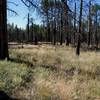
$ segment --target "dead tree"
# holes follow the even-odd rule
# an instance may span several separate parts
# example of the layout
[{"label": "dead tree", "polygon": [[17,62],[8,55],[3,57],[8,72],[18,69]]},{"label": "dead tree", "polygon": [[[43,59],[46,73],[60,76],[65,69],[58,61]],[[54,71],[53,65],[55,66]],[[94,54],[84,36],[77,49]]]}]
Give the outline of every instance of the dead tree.
[{"label": "dead tree", "polygon": [[81,36],[82,28],[81,30],[82,26],[82,12],[83,4],[83,0],[80,0],[80,13],[79,20],[79,24],[78,37],[77,44],[76,53],[79,57],[80,53],[81,41]]},{"label": "dead tree", "polygon": [[0,0],[0,59],[2,59],[9,58],[8,49],[8,41],[7,28],[7,1],[5,0]]},{"label": "dead tree", "polygon": [[91,27],[92,23],[91,14],[91,0],[89,2],[89,20],[88,21],[89,25],[88,28],[89,26],[88,31],[88,48],[90,46],[91,38]]}]

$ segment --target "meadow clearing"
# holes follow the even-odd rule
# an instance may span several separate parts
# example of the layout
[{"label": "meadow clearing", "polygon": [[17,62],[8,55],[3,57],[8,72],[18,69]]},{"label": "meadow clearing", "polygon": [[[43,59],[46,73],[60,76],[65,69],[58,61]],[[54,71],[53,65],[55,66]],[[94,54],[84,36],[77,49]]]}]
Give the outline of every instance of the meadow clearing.
[{"label": "meadow clearing", "polygon": [[20,45],[16,46],[16,49],[14,46],[10,46],[9,51],[10,57],[10,61],[0,61],[0,89],[5,91],[7,93],[12,97],[16,98],[19,100],[100,100],[100,52],[90,51],[85,51],[81,50],[81,54],[78,58],[75,53],[75,48],[64,46],[66,45],[60,46],[54,46],[45,44],[36,46],[34,45],[30,45],[26,44],[28,45]]}]

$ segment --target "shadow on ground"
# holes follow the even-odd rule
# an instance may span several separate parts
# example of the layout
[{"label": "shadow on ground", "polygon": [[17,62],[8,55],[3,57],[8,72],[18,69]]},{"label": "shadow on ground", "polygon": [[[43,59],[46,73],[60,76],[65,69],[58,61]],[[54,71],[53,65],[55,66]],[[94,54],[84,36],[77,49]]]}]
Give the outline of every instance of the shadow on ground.
[{"label": "shadow on ground", "polygon": [[[32,67],[30,68],[35,68],[37,66],[32,63],[28,61],[23,60],[15,58],[9,58],[9,61],[16,63],[23,64],[21,63],[27,64],[25,65]],[[41,67],[52,70],[53,71],[57,71],[57,67],[56,67],[52,65],[47,65],[43,64],[39,66]]]},{"label": "shadow on ground", "polygon": [[8,95],[8,94],[1,90],[0,91],[0,100],[21,100],[19,99],[13,98]]},{"label": "shadow on ground", "polygon": [[34,67],[34,66],[31,62],[19,59],[15,58],[9,58],[9,61],[16,63],[18,63],[22,64],[23,63],[27,65],[28,66]]}]

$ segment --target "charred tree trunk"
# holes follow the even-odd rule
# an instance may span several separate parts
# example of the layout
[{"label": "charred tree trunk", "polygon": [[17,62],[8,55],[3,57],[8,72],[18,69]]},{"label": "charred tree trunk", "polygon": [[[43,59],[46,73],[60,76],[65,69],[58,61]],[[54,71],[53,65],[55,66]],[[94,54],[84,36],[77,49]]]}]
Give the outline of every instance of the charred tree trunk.
[{"label": "charred tree trunk", "polygon": [[76,38],[76,2],[75,0],[75,5],[74,12],[75,10],[74,15],[74,44],[75,46]]},{"label": "charred tree trunk", "polygon": [[47,43],[48,42],[50,42],[50,28],[49,17],[48,16],[49,16],[47,11]]},{"label": "charred tree trunk", "polygon": [[67,32],[66,35],[66,45],[69,45],[69,32],[68,34],[69,30],[68,32],[69,29],[69,23],[68,19],[69,21],[68,13],[70,10],[67,2],[69,1],[67,0],[61,0],[63,5],[64,11],[65,25],[64,23],[65,27],[64,25],[66,31],[64,32]]},{"label": "charred tree trunk", "polygon": [[66,46],[69,46],[69,33],[67,33],[66,40]]},{"label": "charred tree trunk", "polygon": [[36,46],[37,44],[38,46],[38,40],[36,34],[35,36],[35,42],[34,40]]},{"label": "charred tree trunk", "polygon": [[79,26],[78,39],[77,44],[76,53],[79,57],[80,53],[81,41],[80,37],[81,39],[82,28],[81,30],[82,26],[82,12],[83,4],[83,0],[80,0],[80,11],[79,22]]},{"label": "charred tree trunk", "polygon": [[33,23],[32,21],[32,25],[31,36],[31,42],[33,42]]},{"label": "charred tree trunk", "polygon": [[50,42],[49,41],[50,36],[49,38],[50,33],[50,29],[49,25],[50,27],[49,23],[49,19],[48,15],[49,17],[48,12],[47,10],[46,15],[47,26],[46,33],[46,42]]},{"label": "charred tree trunk", "polygon": [[88,39],[88,48],[90,46],[91,38],[91,26],[92,22],[91,17],[91,0],[89,2],[89,26]]},{"label": "charred tree trunk", "polygon": [[53,33],[53,44],[56,45],[56,22],[54,21]]},{"label": "charred tree trunk", "polygon": [[27,42],[29,42],[29,29],[30,31],[29,27],[30,17],[29,19],[30,16],[28,12],[27,23]]},{"label": "charred tree trunk", "polygon": [[60,45],[62,45],[63,41],[63,24],[62,13],[61,14],[61,24],[60,37]]},{"label": "charred tree trunk", "polygon": [[95,25],[95,41],[96,49],[98,49],[98,34],[97,36],[98,29],[97,31],[98,27],[97,29],[98,25],[97,26],[98,22],[98,16],[96,12],[95,20],[96,18]]},{"label": "charred tree trunk", "polygon": [[6,7],[7,9],[7,4],[6,0],[0,0],[0,59],[2,59],[9,58],[8,49],[8,41],[7,28],[7,11]]}]

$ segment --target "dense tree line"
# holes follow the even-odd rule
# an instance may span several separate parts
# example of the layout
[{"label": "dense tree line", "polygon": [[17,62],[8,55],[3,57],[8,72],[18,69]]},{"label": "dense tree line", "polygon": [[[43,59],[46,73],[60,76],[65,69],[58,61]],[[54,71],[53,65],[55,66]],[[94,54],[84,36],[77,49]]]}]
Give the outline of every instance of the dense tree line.
[{"label": "dense tree line", "polygon": [[[45,40],[45,36],[43,28],[43,26],[39,25],[41,26],[32,23],[29,27],[29,29],[28,29],[26,25],[26,29],[19,28],[16,24],[15,26],[13,22],[12,24],[8,24],[7,26],[8,36],[8,41],[11,42],[17,42],[22,43],[20,42],[25,43],[33,43],[38,44],[36,42]],[[28,32],[29,31],[29,34]]]},{"label": "dense tree line", "polygon": [[[8,36],[9,41],[15,41],[20,42],[33,43],[38,44],[38,41],[42,42],[46,42],[51,43],[54,45],[58,44],[59,43],[61,45],[66,42],[66,45],[71,45],[76,47],[76,54],[79,55],[80,53],[80,49],[81,47],[86,48],[90,48],[95,47],[95,49],[98,49],[100,46],[100,5],[95,2],[92,0],[21,0],[25,5],[26,6],[31,9],[29,12],[31,11],[32,12],[35,8],[37,12],[38,11],[43,22],[43,24],[41,25],[37,25],[33,24],[34,22],[31,17],[30,19],[29,13],[28,13],[26,29],[22,29],[17,27],[17,25],[13,25],[8,24],[8,29],[6,20],[7,16],[6,9],[6,0],[1,0],[0,3],[0,47],[0,59],[8,57],[8,51],[7,38]],[[8,35],[7,35],[7,31],[8,31]]]}]

